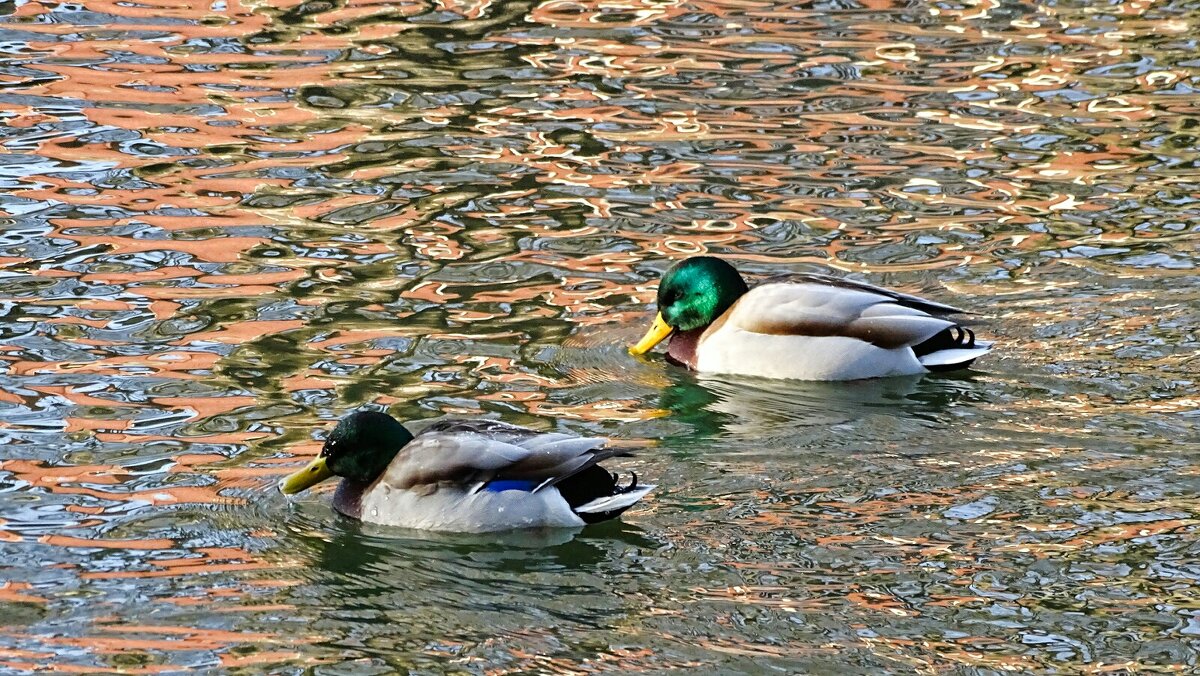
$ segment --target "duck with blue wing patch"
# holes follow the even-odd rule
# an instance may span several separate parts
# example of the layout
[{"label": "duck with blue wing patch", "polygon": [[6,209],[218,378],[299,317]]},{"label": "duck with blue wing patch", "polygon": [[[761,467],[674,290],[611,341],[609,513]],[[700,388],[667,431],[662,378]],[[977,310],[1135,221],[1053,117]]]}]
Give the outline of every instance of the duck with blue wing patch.
[{"label": "duck with blue wing patch", "polygon": [[281,481],[280,488],[286,495],[298,492],[335,475],[343,478],[334,496],[334,509],[353,518],[380,524],[441,531],[484,532],[524,528],[577,527],[617,517],[651,491],[655,486],[639,484],[635,473],[625,485],[598,463],[630,453],[606,447],[606,438],[582,438],[560,433],[544,433],[490,420],[445,420],[436,422],[415,435],[395,419],[381,412],[352,412],[336,426],[317,458],[304,468]]}]

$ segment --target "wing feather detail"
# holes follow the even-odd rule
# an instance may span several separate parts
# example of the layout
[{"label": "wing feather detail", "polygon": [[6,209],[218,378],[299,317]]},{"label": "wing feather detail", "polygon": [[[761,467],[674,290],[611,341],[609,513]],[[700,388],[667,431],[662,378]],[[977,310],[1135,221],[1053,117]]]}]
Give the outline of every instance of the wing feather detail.
[{"label": "wing feather detail", "polygon": [[824,276],[808,275],[799,280],[787,283],[772,283],[754,288],[740,299],[729,311],[727,322],[743,330],[761,334],[821,337],[833,336],[852,338],[887,349],[916,345],[949,328],[956,326],[955,322],[938,315],[960,311],[952,307],[860,283],[833,284],[824,282]]},{"label": "wing feather detail", "polygon": [[541,433],[523,428],[486,421],[439,421],[415,436],[389,466],[382,480],[393,489],[408,490],[424,486],[431,490],[447,483],[469,491],[478,491],[494,480],[525,480],[537,483],[537,490],[541,490],[611,457],[629,454],[618,449],[606,447],[607,439],[596,437],[579,438],[557,433]]},{"label": "wing feather detail", "polygon": [[905,293],[859,281],[816,273],[793,273],[772,277],[766,284],[798,284],[809,283],[834,289],[860,291],[889,299],[897,304],[915,309],[928,314],[955,314],[966,313],[966,311],[951,305],[929,300],[915,295]]}]

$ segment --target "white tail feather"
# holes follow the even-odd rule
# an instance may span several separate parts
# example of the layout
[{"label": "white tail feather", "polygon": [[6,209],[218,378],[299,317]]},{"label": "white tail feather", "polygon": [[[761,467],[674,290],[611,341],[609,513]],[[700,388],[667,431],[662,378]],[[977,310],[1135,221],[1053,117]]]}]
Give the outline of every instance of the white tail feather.
[{"label": "white tail feather", "polygon": [[624,493],[598,498],[573,509],[577,513],[599,513],[629,508],[657,486],[646,484]]},{"label": "white tail feather", "polygon": [[919,361],[924,366],[949,366],[964,363],[981,357],[991,351],[991,343],[977,340],[975,348],[960,348],[941,350],[920,357]]}]

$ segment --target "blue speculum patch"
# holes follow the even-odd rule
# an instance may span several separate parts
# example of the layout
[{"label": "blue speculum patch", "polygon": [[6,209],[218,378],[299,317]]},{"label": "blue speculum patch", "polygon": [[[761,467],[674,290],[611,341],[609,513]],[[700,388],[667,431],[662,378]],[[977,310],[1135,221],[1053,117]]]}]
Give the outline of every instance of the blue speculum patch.
[{"label": "blue speculum patch", "polygon": [[488,483],[483,490],[491,492],[500,492],[510,490],[531,491],[536,487],[537,483],[529,480],[499,480]]}]

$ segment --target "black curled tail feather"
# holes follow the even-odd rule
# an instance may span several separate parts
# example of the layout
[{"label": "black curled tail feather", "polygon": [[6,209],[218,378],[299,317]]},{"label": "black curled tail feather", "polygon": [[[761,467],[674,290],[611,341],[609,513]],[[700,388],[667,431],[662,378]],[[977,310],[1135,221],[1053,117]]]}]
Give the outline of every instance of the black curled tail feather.
[{"label": "black curled tail feather", "polygon": [[945,329],[926,340],[912,347],[915,354],[918,358],[938,351],[953,349],[965,349],[977,347],[975,334],[972,330],[958,325],[954,325]]},{"label": "black curled tail feather", "polygon": [[972,330],[959,325],[949,327],[911,348],[924,367],[931,372],[945,372],[959,370],[969,367],[974,361],[974,357],[959,361],[938,363],[937,357],[926,361],[923,357],[945,351],[980,348],[982,346],[977,343],[975,334]]},{"label": "black curled tail feather", "polygon": [[[565,479],[555,485],[572,510],[600,498],[627,493],[639,487],[637,475],[631,472],[632,478],[629,484],[625,486],[620,485],[618,475],[607,471],[596,464]],[[606,512],[576,512],[588,525],[617,517],[630,506]]]}]

